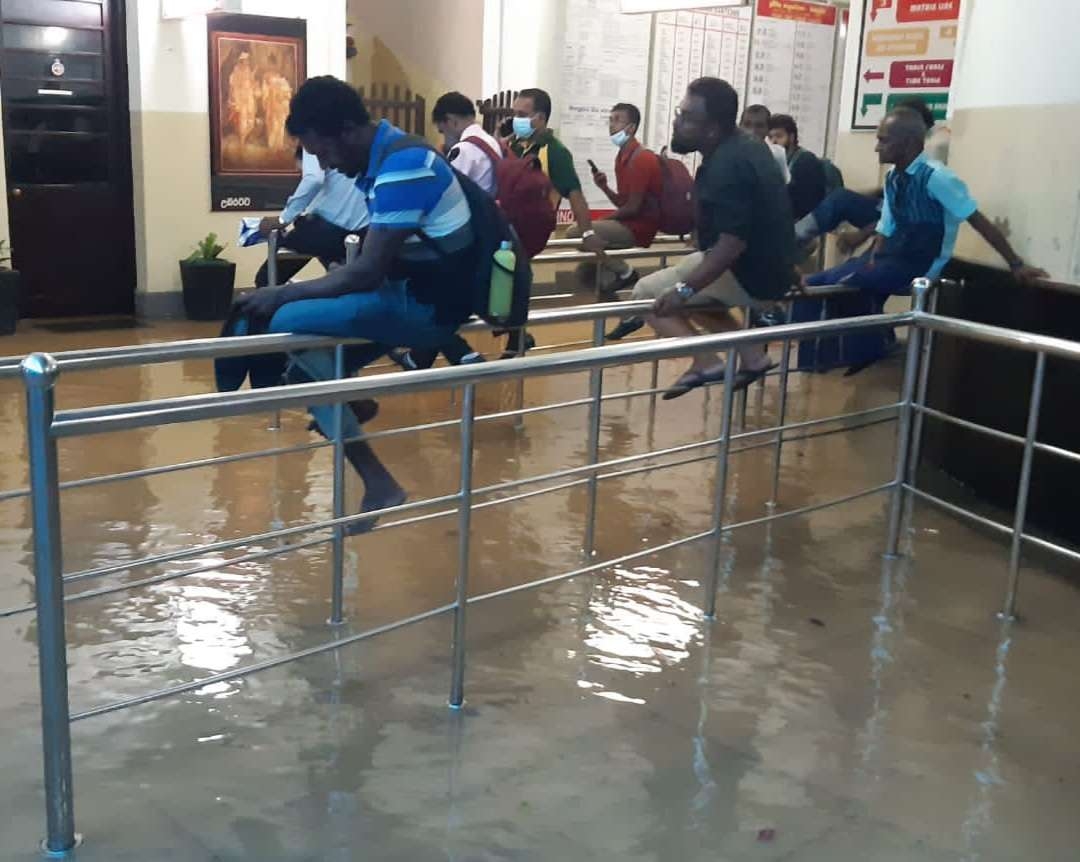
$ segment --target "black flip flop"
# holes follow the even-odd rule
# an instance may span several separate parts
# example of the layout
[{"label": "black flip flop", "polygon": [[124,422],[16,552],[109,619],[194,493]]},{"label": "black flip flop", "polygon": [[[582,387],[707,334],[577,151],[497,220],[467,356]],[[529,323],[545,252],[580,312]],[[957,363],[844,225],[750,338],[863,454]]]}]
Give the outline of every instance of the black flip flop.
[{"label": "black flip flop", "polygon": [[667,389],[662,396],[662,400],[672,400],[688,393],[694,389],[711,384],[723,382],[726,372],[723,368],[706,374],[699,371],[690,371],[686,372],[678,378],[675,384]]},{"label": "black flip flop", "polygon": [[741,370],[736,374],[732,389],[736,393],[746,389],[755,382],[763,377],[773,370],[778,367],[778,363],[771,362],[760,370],[755,371]]}]

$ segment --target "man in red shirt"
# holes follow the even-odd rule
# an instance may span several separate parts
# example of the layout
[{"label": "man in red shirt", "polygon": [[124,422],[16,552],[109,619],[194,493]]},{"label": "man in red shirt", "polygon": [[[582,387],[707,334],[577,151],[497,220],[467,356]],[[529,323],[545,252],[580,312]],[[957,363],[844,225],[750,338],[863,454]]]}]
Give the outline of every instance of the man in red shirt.
[{"label": "man in red shirt", "polygon": [[[616,190],[611,189],[605,174],[593,168],[593,180],[617,209],[610,216],[592,222],[592,230],[604,241],[606,248],[619,249],[650,246],[659,228],[659,204],[662,180],[660,164],[656,154],[642,146],[635,136],[641,119],[639,109],[632,104],[619,103],[612,108],[609,119],[609,134],[618,151],[615,161]],[[610,292],[629,287],[637,280],[637,273],[627,261],[614,258],[600,257],[600,265],[614,274],[616,282],[604,291]],[[575,224],[566,235],[572,239],[582,235]]]}]

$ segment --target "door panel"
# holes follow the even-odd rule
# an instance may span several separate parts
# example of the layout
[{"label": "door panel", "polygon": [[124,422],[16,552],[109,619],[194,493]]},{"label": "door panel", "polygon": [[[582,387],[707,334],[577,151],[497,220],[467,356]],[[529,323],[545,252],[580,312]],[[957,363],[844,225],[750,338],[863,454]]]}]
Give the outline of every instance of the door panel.
[{"label": "door panel", "polygon": [[23,275],[23,315],[40,317],[131,313],[134,309],[135,274],[130,139],[127,94],[123,9],[121,0],[1,0],[0,13],[0,58],[3,68],[2,100],[13,262]]}]

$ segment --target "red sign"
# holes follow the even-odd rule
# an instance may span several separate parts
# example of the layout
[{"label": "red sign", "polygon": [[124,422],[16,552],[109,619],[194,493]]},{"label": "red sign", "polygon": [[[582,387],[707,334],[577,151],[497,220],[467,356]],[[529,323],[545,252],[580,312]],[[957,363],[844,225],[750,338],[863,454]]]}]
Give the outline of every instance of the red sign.
[{"label": "red sign", "polygon": [[880,10],[888,9],[892,8],[893,0],[873,0],[870,16],[872,21],[876,21],[877,15]]},{"label": "red sign", "polygon": [[948,88],[951,84],[954,60],[895,61],[890,66],[889,83],[891,88]]},{"label": "red sign", "polygon": [[757,15],[778,19],[831,26],[835,26],[837,19],[837,7],[807,0],[758,0]]},{"label": "red sign", "polygon": [[897,0],[897,21],[902,23],[949,20],[955,20],[959,19],[960,0]]}]

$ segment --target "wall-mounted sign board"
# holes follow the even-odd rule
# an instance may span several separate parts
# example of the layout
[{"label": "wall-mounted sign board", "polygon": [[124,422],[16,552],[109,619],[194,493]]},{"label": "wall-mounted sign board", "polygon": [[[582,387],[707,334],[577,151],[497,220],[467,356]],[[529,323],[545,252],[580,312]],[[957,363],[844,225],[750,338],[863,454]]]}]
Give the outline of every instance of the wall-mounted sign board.
[{"label": "wall-mounted sign board", "polygon": [[918,96],[924,100],[939,120],[945,119],[954,69],[956,42],[961,0],[867,0],[863,18],[856,96],[851,128],[856,129],[876,129],[885,114],[906,97]]}]

